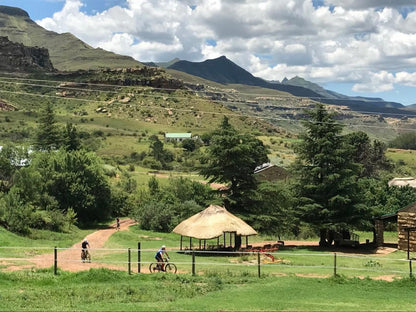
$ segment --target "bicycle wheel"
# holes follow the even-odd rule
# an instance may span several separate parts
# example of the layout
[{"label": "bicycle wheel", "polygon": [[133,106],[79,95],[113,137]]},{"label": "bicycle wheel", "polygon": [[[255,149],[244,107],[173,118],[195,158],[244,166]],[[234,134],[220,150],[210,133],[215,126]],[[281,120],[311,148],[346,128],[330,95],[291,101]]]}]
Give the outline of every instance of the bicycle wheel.
[{"label": "bicycle wheel", "polygon": [[159,271],[158,266],[158,264],[156,263],[152,263],[149,265],[149,269],[150,273],[155,273],[153,272]]},{"label": "bicycle wheel", "polygon": [[171,263],[169,263],[165,265],[165,272],[170,273],[175,273],[177,272],[177,268],[175,264]]}]

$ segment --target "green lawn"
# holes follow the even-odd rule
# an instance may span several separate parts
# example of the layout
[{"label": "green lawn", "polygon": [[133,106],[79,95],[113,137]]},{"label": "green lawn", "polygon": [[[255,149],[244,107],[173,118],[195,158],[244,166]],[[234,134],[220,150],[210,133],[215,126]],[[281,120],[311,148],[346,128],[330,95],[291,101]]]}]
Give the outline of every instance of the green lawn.
[{"label": "green lawn", "polygon": [[414,311],[416,307],[416,298],[410,294],[416,290],[416,281],[408,279],[393,282],[377,281],[367,279],[325,278],[308,278],[292,276],[265,276],[258,278],[249,274],[215,274],[194,277],[188,274],[167,275],[163,274],[136,274],[128,275],[124,272],[112,271],[104,269],[99,269],[77,273],[61,272],[55,277],[50,270],[30,272],[0,273],[0,311],[179,311]]},{"label": "green lawn", "polygon": [[[273,253],[274,262],[264,254],[260,254],[260,278],[258,272],[257,254],[243,254],[236,256],[212,256],[196,254],[195,261],[196,276],[192,275],[192,255],[178,252],[179,236],[172,233],[158,233],[141,230],[136,226],[132,226],[129,231],[118,231],[111,236],[103,250],[92,250],[93,261],[120,265],[121,271],[113,271],[106,269],[96,269],[75,273],[58,270],[58,274],[54,276],[52,268],[44,270],[32,269],[7,273],[4,266],[0,267],[0,311],[146,311],[150,310],[169,311],[358,311],[415,311],[416,299],[412,296],[403,296],[413,292],[416,287],[416,281],[409,278],[409,263],[405,261],[406,252],[398,251],[385,255],[374,254],[371,250],[358,249],[335,250],[312,247],[283,248]],[[11,246],[24,247],[25,254],[9,252],[7,248],[0,248],[0,258],[27,256],[32,246],[49,247],[69,247],[92,230],[78,230],[73,233],[55,235],[45,232],[34,233],[35,239],[24,238],[0,229],[0,242],[3,247]],[[162,244],[166,245],[172,261],[178,265],[179,274],[171,275],[161,273],[147,274],[147,267],[154,259],[154,253]],[[137,274],[137,242],[141,244],[141,274]],[[131,248],[132,274],[127,273],[127,248]],[[374,280],[383,277],[391,277],[393,281]],[[335,260],[337,277],[333,277]],[[359,233],[364,237],[371,233]]]}]

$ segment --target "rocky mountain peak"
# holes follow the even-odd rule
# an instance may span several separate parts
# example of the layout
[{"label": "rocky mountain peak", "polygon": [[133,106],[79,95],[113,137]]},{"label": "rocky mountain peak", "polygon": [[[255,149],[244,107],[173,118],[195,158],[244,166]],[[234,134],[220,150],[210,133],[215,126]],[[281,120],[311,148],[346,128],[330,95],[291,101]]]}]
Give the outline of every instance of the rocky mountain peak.
[{"label": "rocky mountain peak", "polygon": [[12,7],[8,6],[0,5],[0,13],[6,14],[12,16],[16,16],[29,17],[29,14],[25,11],[21,9],[16,7]]}]

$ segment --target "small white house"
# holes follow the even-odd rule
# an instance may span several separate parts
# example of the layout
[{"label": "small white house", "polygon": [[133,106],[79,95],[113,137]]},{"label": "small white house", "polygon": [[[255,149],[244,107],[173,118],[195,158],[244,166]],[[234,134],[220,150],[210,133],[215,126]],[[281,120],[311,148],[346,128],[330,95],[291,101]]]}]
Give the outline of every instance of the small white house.
[{"label": "small white house", "polygon": [[177,142],[181,142],[185,140],[186,139],[190,139],[192,138],[192,134],[190,133],[165,133],[165,141],[168,142],[175,141]]}]

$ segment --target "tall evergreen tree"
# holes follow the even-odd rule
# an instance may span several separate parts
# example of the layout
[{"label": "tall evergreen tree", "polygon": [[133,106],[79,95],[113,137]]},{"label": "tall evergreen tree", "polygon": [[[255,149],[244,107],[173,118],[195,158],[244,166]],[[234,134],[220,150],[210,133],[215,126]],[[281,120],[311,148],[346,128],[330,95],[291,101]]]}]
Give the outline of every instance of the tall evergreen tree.
[{"label": "tall evergreen tree", "polygon": [[361,168],[360,177],[375,177],[379,174],[380,170],[386,170],[391,168],[393,166],[391,164],[385,155],[386,145],[378,140],[371,141],[369,137],[366,133],[360,131],[351,133],[345,136],[347,144],[351,145],[352,151],[351,156],[353,161],[358,164],[359,164]]},{"label": "tall evergreen tree", "polygon": [[36,149],[49,151],[52,150],[57,149],[61,146],[62,140],[60,131],[56,123],[55,115],[54,113],[52,103],[48,102],[45,107],[40,117],[34,145]]},{"label": "tall evergreen tree", "polygon": [[81,147],[81,143],[79,135],[78,135],[76,127],[71,123],[67,123],[63,134],[63,142],[66,150],[68,151],[72,151],[79,150]]},{"label": "tall evergreen tree", "polygon": [[314,110],[308,112],[309,119],[304,123],[306,130],[301,136],[302,141],[296,148],[297,160],[294,166],[298,179],[296,187],[300,218],[313,226],[321,236],[320,245],[332,243],[332,239],[328,234],[329,230],[343,230],[353,228],[366,218],[364,205],[360,203],[359,191],[357,185],[358,166],[351,159],[351,147],[346,143],[344,138],[341,134],[342,126],[336,122],[331,114],[327,112],[322,104],[318,104]]},{"label": "tall evergreen tree", "polygon": [[240,134],[229,122],[228,118],[224,117],[223,121],[220,127],[213,132],[208,149],[208,156],[206,160],[206,166],[201,169],[201,174],[211,182],[225,183],[229,185],[226,194],[232,205],[236,206],[239,210],[249,209],[250,193],[257,188],[257,182],[254,173],[255,168],[268,160],[267,154],[268,150],[259,139],[250,134]]}]

